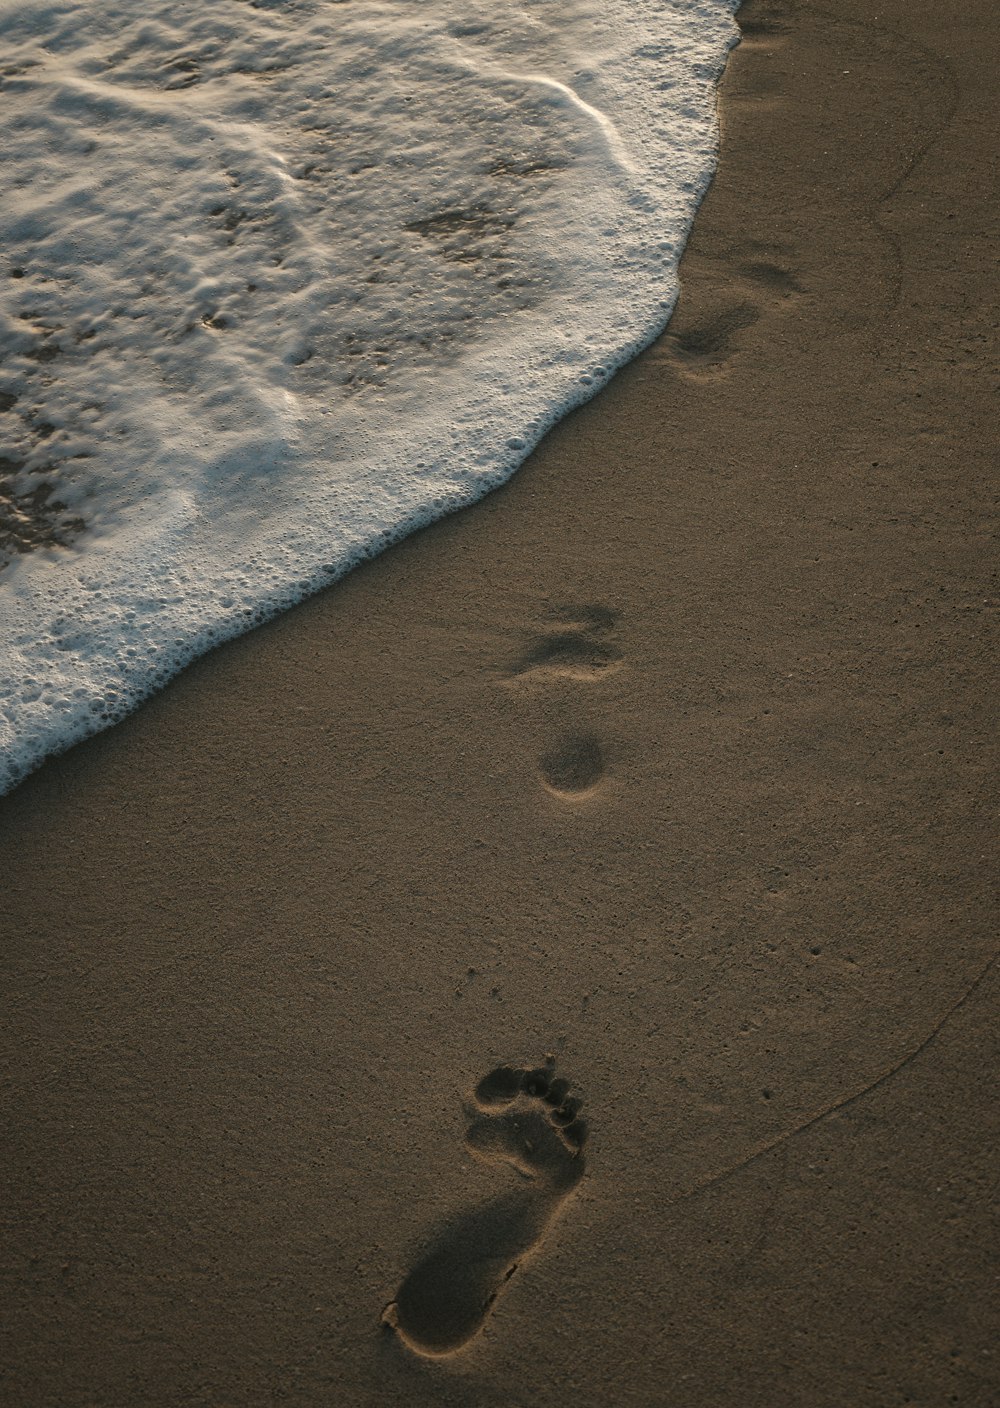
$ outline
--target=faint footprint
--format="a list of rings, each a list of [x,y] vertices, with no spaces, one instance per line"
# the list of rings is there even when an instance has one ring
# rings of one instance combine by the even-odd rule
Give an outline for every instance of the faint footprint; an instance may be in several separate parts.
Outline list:
[[[749,260],[740,266],[740,272],[748,281],[753,281],[766,288],[779,297],[786,297],[803,292],[802,285],[790,271],[778,263],[766,258]]]
[[[745,41],[766,40],[772,43],[787,33],[788,25],[776,17],[757,12],[760,7],[750,6],[751,13],[744,16],[742,11],[737,14],[736,20]]]
[[[718,290],[714,295],[706,295],[691,308],[682,298],[663,338],[664,348],[670,348],[686,374],[697,376],[721,372],[740,351],[744,333],[762,319],[776,314],[792,299],[806,290],[786,263],[786,251],[779,246],[749,239],[745,247],[745,257],[738,263],[725,262]]]
[[[672,331],[668,329],[666,336],[683,362],[693,369],[710,369],[719,366],[728,360],[734,352],[739,333],[754,324],[760,316],[759,308],[750,303],[742,303],[728,308],[718,309],[704,317],[697,324],[677,327]]]
[[[516,1271],[522,1258],[537,1245],[584,1172],[583,1146],[587,1131],[579,1113],[581,1102],[570,1094],[569,1083],[555,1075],[552,1065],[530,1070],[501,1065],[482,1079],[475,1092],[476,1109],[466,1134],[467,1148],[485,1163],[509,1165],[519,1178],[518,1184],[482,1207],[462,1215],[406,1276],[395,1299],[383,1313],[383,1322],[392,1327],[410,1349],[424,1356],[449,1356],[464,1347],[481,1328],[499,1292]]]

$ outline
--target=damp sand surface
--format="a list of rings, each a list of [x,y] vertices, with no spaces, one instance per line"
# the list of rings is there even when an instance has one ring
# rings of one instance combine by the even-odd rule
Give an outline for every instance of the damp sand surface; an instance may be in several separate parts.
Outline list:
[[[665,336],[547,438],[506,489],[412,538],[280,620],[204,659],[126,723],[47,765],[3,802],[6,1123],[5,1399],[12,1403],[660,1404],[878,1408],[903,1401],[989,1405],[1000,1393],[989,1308],[988,1217],[996,1116],[982,1073],[996,1065],[988,808],[996,785],[991,683],[996,592],[988,540],[995,415],[996,290],[986,278],[997,211],[984,173],[995,149],[996,12],[888,0],[876,19],[854,0],[786,7],[753,0],[722,88],[722,162],[683,259],[681,303]]]

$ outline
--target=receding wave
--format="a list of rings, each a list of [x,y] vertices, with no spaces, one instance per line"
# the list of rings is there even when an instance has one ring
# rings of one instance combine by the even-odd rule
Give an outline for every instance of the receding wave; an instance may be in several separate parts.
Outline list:
[[[715,160],[715,89],[734,30],[735,0],[493,0],[484,19],[443,0],[118,0],[0,3],[0,109],[5,137],[0,326],[0,791],[8,789],[46,756],[120,718],[195,656],[299,600],[418,526],[477,498],[509,476],[544,431],[662,328],[674,303],[678,257]]]

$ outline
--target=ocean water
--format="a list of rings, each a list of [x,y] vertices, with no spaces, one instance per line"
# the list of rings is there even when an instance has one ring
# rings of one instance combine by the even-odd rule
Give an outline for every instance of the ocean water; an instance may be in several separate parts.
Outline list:
[[[0,586],[0,793],[53,753],[121,718],[196,656],[298,601],[417,527],[478,498],[511,475],[544,431],[661,331],[676,299],[678,258],[717,157],[716,88],[735,30],[735,0],[319,0],[0,0]]]

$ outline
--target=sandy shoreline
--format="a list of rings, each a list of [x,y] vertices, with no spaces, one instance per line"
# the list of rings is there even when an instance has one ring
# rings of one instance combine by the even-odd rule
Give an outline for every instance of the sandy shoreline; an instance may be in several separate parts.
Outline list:
[[[889,0],[873,19],[857,0],[785,8],[753,0],[722,88],[723,158],[682,265],[683,296],[667,334],[549,437],[505,490],[403,544],[289,615],[200,662],[125,724],[51,762],[2,803],[8,1215],[4,1400],[13,1404],[338,1403],[800,1405],[989,1404],[1000,1391],[989,1316],[990,1044],[995,1042],[989,810],[996,772],[989,636],[997,593],[987,548],[995,447],[996,288],[986,286],[994,226],[996,12]],[[468,1349],[444,1361],[416,1358],[379,1321],[411,1267],[510,1178],[463,1152],[463,1101],[498,1061],[540,1062],[550,1052],[587,1103],[586,1171]]]

